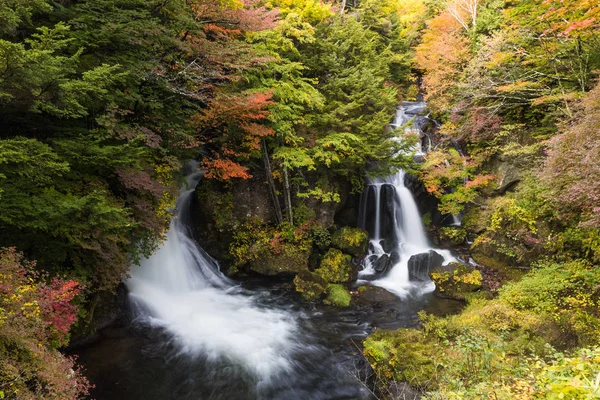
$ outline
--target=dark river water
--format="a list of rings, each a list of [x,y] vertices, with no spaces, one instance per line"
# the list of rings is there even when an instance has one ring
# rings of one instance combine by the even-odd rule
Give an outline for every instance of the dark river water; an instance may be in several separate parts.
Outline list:
[[[283,309],[295,317],[298,325],[291,351],[286,354],[291,367],[274,373],[267,380],[257,378],[233,360],[200,353],[191,354],[182,350],[178,343],[162,328],[129,320],[119,326],[103,329],[101,339],[92,345],[78,350],[77,354],[86,374],[95,387],[92,391],[92,397],[99,400],[171,399],[175,400],[262,399],[373,399],[371,382],[366,378],[371,372],[359,349],[365,337],[377,328],[388,329],[417,326],[418,320],[417,313],[422,310],[439,315],[457,312],[462,304],[458,302],[439,299],[430,294],[403,300],[375,288],[369,299],[354,299],[352,308],[344,310],[306,305],[281,288],[261,289],[252,288],[256,307]]]

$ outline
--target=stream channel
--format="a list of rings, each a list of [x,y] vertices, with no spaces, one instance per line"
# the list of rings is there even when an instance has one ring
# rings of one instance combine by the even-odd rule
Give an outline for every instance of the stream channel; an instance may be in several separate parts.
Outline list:
[[[369,368],[360,351],[362,341],[377,328],[392,329],[418,326],[417,313],[422,310],[439,315],[458,312],[462,303],[437,298],[433,294],[434,287],[423,270],[416,278],[409,273],[408,261],[411,256],[428,252],[431,248],[423,230],[417,207],[409,190],[404,186],[404,172],[367,183],[361,204],[360,224],[370,233],[369,251],[356,285],[370,285],[378,288],[370,298],[354,300],[348,310],[303,303],[288,283],[267,281],[235,282],[220,272],[218,263],[192,239],[190,211],[191,197],[202,174],[194,169],[187,177],[189,185],[181,191],[167,239],[155,254],[131,269],[130,278],[125,282],[129,291],[125,320],[120,325],[102,329],[99,341],[77,350],[78,360],[93,385],[92,397],[98,400],[239,400],[268,399],[278,400],[373,399]],[[424,108],[422,103],[400,105],[392,125],[403,126]],[[434,249],[448,262],[455,259],[448,250]],[[386,271],[379,270],[380,260],[386,260]]]

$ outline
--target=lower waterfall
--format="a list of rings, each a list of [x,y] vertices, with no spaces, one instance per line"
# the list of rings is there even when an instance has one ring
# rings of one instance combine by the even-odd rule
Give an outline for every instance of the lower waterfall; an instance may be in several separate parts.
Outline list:
[[[194,172],[187,177],[190,188],[182,191],[176,205],[176,213],[165,241],[156,253],[131,270],[130,278],[126,283],[130,291],[130,298],[135,305],[137,320],[166,330],[183,352],[190,354],[202,354],[212,360],[223,359],[242,366],[260,381],[268,381],[275,373],[280,374],[291,369],[289,353],[294,349],[297,322],[291,313],[283,309],[260,307],[256,304],[256,296],[244,291],[219,271],[217,263],[199,247],[190,236],[188,214],[191,197],[202,173]]]

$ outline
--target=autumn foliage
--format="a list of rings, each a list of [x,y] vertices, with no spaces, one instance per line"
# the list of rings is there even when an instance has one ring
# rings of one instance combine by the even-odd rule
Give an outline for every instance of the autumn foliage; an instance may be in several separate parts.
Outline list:
[[[217,96],[203,113],[198,114],[192,118],[192,124],[197,130],[199,136],[211,153],[203,161],[203,166],[206,170],[206,177],[223,180],[234,178],[247,179],[251,177],[246,166],[241,165],[243,160],[248,160],[251,155],[260,151],[260,143],[263,138],[274,135],[275,131],[271,128],[265,125],[266,119],[269,115],[268,106],[273,104],[270,92],[249,93],[233,95],[223,93]]]
[[[600,84],[595,89],[588,93],[582,102],[579,118],[575,119],[571,127],[561,134],[553,138],[550,144],[549,156],[545,163],[542,176],[556,194],[555,200],[560,204],[563,218],[580,220],[580,224],[590,227],[600,228]]]
[[[443,13],[428,22],[428,27],[422,38],[421,44],[417,46],[415,60],[419,68],[424,71],[423,85],[431,106],[441,111],[447,111],[452,103],[452,90],[468,56],[468,41],[462,34],[462,25],[449,13]]]
[[[2,248],[0,252],[0,355],[0,397],[37,400],[46,399],[69,400],[83,398],[88,392],[90,385],[74,366],[74,360],[61,354],[56,348],[67,343],[69,330],[76,319],[78,310],[73,301],[82,289],[77,281],[55,278],[48,282],[44,282],[39,274],[34,272],[35,263],[26,261],[14,248]]]

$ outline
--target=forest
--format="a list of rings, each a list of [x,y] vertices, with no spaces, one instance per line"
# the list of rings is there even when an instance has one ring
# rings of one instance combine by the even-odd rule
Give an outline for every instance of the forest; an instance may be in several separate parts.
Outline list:
[[[345,309],[364,288],[353,286],[370,239],[358,216],[365,180],[402,170],[414,177],[414,185],[433,207],[421,215],[423,227],[434,245],[466,254],[474,263],[429,273],[439,295],[459,301],[462,310],[444,316],[420,311],[418,326],[375,330],[358,345],[369,367],[368,389],[376,399],[405,399],[392,388],[401,383],[425,399],[596,399],[600,391],[600,2],[591,0],[0,0],[0,399],[84,399],[94,395],[93,383],[71,349],[100,330],[133,268],[165,244],[188,160],[197,160],[204,176],[193,192],[194,237],[230,277],[241,280],[258,276],[282,278],[303,303]],[[404,127],[385,129],[400,103],[427,101],[429,151],[414,158],[417,137]],[[460,216],[461,224],[444,223],[447,216]]]

